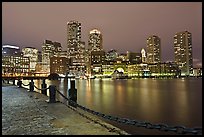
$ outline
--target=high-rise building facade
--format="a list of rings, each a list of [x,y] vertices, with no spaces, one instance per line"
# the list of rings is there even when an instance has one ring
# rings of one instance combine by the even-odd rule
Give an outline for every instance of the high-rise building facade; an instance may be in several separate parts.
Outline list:
[[[174,37],[174,50],[175,58],[175,62],[179,67],[179,68],[181,71],[181,76],[188,76],[192,74],[193,74],[193,66],[192,49],[192,35],[191,33],[187,31],[183,31],[183,32],[176,33]]]
[[[81,41],[81,23],[77,21],[73,21],[75,20],[68,22],[67,25],[67,56],[71,63],[69,66],[69,73],[75,75],[77,75],[78,72],[81,71],[81,59],[78,57],[81,56],[81,52],[83,49]]]
[[[50,58],[54,56],[60,56],[61,48],[61,44],[58,42],[53,42],[49,40],[45,40],[43,43],[42,48],[42,59],[43,71],[50,73]]]
[[[81,23],[80,23],[77,21],[71,21],[67,23],[67,54],[68,58],[72,58],[74,62],[76,60],[77,60],[76,56],[78,53],[78,48],[80,47],[81,37]]]
[[[150,36],[147,40],[147,63],[157,63],[161,62],[161,41],[159,37],[154,35],[152,36]]]
[[[90,31],[89,34],[88,47],[89,51],[99,51],[103,49],[102,44],[102,36],[101,32],[97,29],[94,29]]]
[[[35,71],[35,68],[38,61],[38,50],[36,48],[32,47],[26,47],[22,49],[23,55],[23,57],[29,57],[30,61],[30,70],[31,72]]]

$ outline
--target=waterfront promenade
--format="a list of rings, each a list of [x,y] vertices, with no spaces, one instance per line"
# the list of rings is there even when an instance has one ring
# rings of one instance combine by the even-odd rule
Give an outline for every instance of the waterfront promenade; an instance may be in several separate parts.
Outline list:
[[[55,103],[48,103],[46,100],[50,99],[42,94],[35,92],[30,92],[23,88],[17,88],[17,86],[2,83],[2,134],[5,135],[123,135],[127,135],[127,133],[109,124],[104,122],[96,117],[86,113],[81,110],[77,109],[72,109],[64,104],[59,102]]]

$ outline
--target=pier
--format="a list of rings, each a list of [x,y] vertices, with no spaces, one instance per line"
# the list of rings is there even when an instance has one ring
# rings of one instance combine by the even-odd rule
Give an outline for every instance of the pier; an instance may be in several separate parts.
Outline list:
[[[86,113],[67,106],[59,102],[50,103],[46,101],[50,98],[44,95],[36,92],[28,92],[28,90],[24,88],[19,88],[13,85],[5,83],[2,83],[2,135],[127,135],[128,133],[117,128],[107,123],[106,123],[99,119]]]

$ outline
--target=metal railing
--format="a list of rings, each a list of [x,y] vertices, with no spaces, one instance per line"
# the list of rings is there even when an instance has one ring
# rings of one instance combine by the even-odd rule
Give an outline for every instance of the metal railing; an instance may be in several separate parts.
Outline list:
[[[30,82],[28,85],[22,84],[25,86],[29,86],[30,84],[30,88],[33,88],[34,87],[39,90],[44,91],[48,89],[49,89],[50,95],[50,103],[54,103],[56,102],[55,97],[56,91],[65,99],[69,102],[70,106],[77,108],[75,107],[77,107],[85,111],[94,115],[105,119],[108,120],[120,123],[127,125],[130,125],[138,127],[143,127],[147,129],[156,129],[162,131],[166,131],[164,132],[170,131],[174,132],[178,134],[187,134],[202,135],[202,127],[187,128],[187,127],[179,125],[175,126],[170,126],[166,124],[162,123],[156,124],[150,122],[144,121],[134,120],[126,118],[116,117],[118,116],[107,115],[103,113],[92,110],[88,108],[77,103],[76,104],[76,100],[73,101],[70,96],[69,98],[62,94],[54,85],[50,85],[49,87],[40,89],[34,85],[34,82]],[[22,82],[18,82],[19,86],[20,88],[22,83]],[[46,83],[44,81],[42,85]],[[30,89],[30,91],[32,91],[34,90]]]

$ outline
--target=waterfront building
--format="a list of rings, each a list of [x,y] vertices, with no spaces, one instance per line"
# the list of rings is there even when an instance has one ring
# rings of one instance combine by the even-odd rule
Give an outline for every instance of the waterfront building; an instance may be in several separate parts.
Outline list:
[[[142,63],[142,54],[141,53],[127,52],[127,60],[129,63],[130,64],[138,64]]]
[[[43,67],[43,71],[50,73],[50,58],[54,56],[59,56],[61,51],[61,44],[58,42],[53,42],[49,40],[44,40],[42,47],[42,59]]]
[[[183,31],[183,32],[176,33],[174,36],[174,49],[175,61],[177,65],[178,63],[179,68],[181,71],[181,76],[188,76],[193,75],[193,65],[192,48],[192,35],[191,33],[187,31]]]
[[[35,68],[38,61],[38,50],[36,48],[32,47],[26,47],[22,49],[23,57],[29,57],[30,61],[30,71],[33,72],[35,71]]]
[[[102,50],[98,51],[93,51],[91,52],[90,61],[91,69],[90,67],[91,71],[91,75],[100,74],[102,74],[102,65],[104,64],[105,58],[105,52]]]
[[[29,57],[24,57],[20,54],[21,55],[8,55],[2,56],[2,75],[9,76],[22,76],[29,75],[30,71],[30,61]]]
[[[170,62],[166,62],[162,63],[156,63],[148,64],[148,69],[150,70],[152,78],[153,77],[178,77],[180,76],[180,72],[177,64]]]
[[[159,37],[154,35],[153,35],[148,38],[147,39],[147,63],[157,63],[161,62],[161,41]]]
[[[54,73],[66,75],[66,74],[68,70],[68,64],[67,66],[68,62],[68,58],[66,57],[56,57],[54,56],[50,58],[50,73]]]
[[[113,49],[112,49],[106,53],[106,58],[105,58],[107,62],[109,62],[111,65],[111,61],[113,63],[117,60],[118,56],[117,50]]]
[[[126,62],[127,60],[127,54],[125,53],[121,53],[118,55],[117,62]]]
[[[20,53],[20,48],[17,46],[6,44],[2,46],[2,56],[7,55],[19,55]]]
[[[198,77],[202,77],[202,68],[193,68],[193,76]]]
[[[129,78],[130,77],[149,77],[150,75],[150,71],[148,67],[148,64],[144,63],[139,63],[141,64],[131,64],[127,66],[127,70]]]

